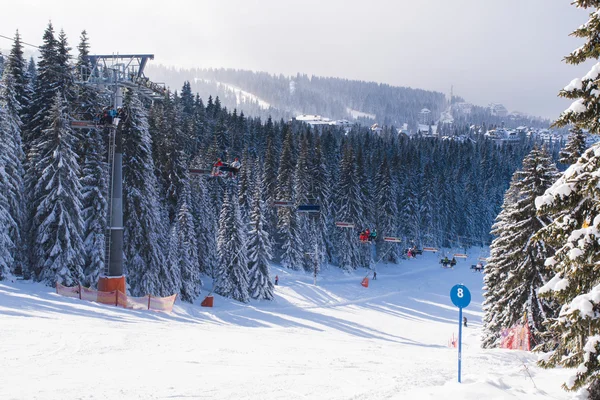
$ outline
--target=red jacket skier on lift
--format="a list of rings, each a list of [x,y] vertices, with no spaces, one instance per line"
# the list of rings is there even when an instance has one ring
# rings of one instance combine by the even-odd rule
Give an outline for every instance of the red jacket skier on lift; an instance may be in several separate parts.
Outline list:
[[[212,175],[215,176],[220,175],[220,170],[219,168],[224,165],[220,158],[219,158],[216,160],[218,161],[213,164],[213,168]]]

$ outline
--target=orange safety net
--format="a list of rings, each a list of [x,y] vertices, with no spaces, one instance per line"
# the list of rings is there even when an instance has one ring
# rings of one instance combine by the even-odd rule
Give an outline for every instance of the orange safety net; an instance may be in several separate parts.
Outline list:
[[[128,300],[128,296],[122,292],[121,291],[117,291],[117,304],[115,305],[125,308],[127,308]]]
[[[127,308],[137,310],[148,310],[149,308],[149,296],[145,296],[143,297],[127,297]]]
[[[59,295],[67,297],[80,298],[80,291],[79,286],[70,287],[64,286],[61,284],[57,282],[56,285],[56,291]]]
[[[171,296],[162,298],[158,297],[150,296],[149,309],[159,311],[171,312],[177,295],[176,294]]]
[[[97,294],[97,302],[103,304],[112,305],[116,305],[117,303],[117,291],[106,292],[102,292],[98,291]]]
[[[83,300],[97,302],[98,300],[98,292],[95,290],[89,288],[83,287],[81,289],[81,297],[79,297]]]
[[[97,302],[103,304],[120,306],[125,308],[137,310],[151,310],[167,312],[171,312],[173,308],[177,295],[165,297],[157,297],[149,295],[142,297],[130,297],[120,291],[115,290],[107,292],[101,291],[97,291],[93,289],[80,286],[68,287],[56,282],[56,288],[57,294],[67,297],[79,298],[83,300]]]

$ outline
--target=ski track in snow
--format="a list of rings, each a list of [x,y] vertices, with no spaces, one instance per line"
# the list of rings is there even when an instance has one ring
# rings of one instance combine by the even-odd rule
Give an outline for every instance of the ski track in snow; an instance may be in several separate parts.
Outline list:
[[[208,287],[193,305],[177,302],[173,314],[128,310],[57,296],[51,288],[25,281],[0,282],[0,377],[0,399],[305,399],[565,399],[569,397],[559,386],[571,372],[563,370],[543,370],[535,366],[536,355],[520,351],[482,350],[479,344],[481,332],[482,274],[469,270],[478,257],[459,261],[455,269],[441,269],[435,254],[427,254],[395,265],[377,265],[378,278],[366,288],[359,285],[367,270],[345,273],[334,267],[325,267],[314,287],[312,274],[273,267],[271,276],[279,275],[275,302],[256,301],[242,304],[215,295],[215,308],[199,307]],[[450,338],[458,333],[458,312],[449,299],[450,287],[463,282],[472,292],[472,303],[464,311],[470,326],[463,329],[463,384],[457,384],[457,350],[446,346]],[[532,375],[534,383],[528,376],[524,364]]]

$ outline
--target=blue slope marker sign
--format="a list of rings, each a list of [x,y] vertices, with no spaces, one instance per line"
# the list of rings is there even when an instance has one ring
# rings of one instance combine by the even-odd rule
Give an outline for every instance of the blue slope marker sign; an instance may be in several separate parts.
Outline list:
[[[471,298],[470,292],[467,287],[461,284],[453,286],[450,292],[450,295],[452,303],[459,308],[459,324],[458,347],[458,382],[461,383],[461,370],[462,348],[462,309],[466,307],[470,304]]]

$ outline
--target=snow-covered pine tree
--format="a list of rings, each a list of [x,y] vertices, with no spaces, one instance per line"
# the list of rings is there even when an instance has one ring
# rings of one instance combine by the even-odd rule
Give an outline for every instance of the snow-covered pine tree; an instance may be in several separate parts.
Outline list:
[[[354,223],[356,227],[363,226],[362,209],[364,203],[362,194],[356,174],[355,156],[352,148],[349,144],[344,147],[344,154],[341,161],[339,183],[336,192],[336,200],[337,204],[336,217],[338,221],[345,222]],[[360,264],[360,253],[358,236],[355,230],[344,228],[339,228],[336,235],[338,264],[343,269],[349,271],[356,269]]]
[[[84,271],[84,285],[95,287],[99,277],[105,266],[105,256],[104,252],[106,237],[108,184],[107,177],[109,172],[107,164],[104,160],[104,147],[103,132],[98,129],[92,129],[87,132],[85,158],[83,163],[82,184],[82,196],[84,227],[85,264]]]
[[[269,267],[269,263],[272,258],[272,248],[271,241],[267,233],[264,229],[264,212],[265,206],[262,197],[262,177],[258,173],[256,176],[256,183],[254,192],[252,209],[250,217],[250,230],[248,234],[248,258],[249,280],[249,296],[255,299],[273,300],[274,296],[274,287],[270,277]]]
[[[574,375],[563,385],[566,390],[586,390],[589,398],[598,398],[600,386],[600,363],[597,356],[600,352],[600,303],[598,299],[600,281],[597,266],[600,262],[600,247],[598,243],[600,223],[600,196],[598,171],[600,167],[600,144],[596,144],[586,151],[536,203],[539,212],[553,216],[555,221],[540,232],[541,237],[556,248],[556,254],[546,260],[546,265],[552,268],[555,276],[540,290],[540,294],[555,300],[562,306],[559,316],[549,324],[549,332],[557,341],[558,346],[544,357],[540,364],[547,368],[559,366],[577,369]],[[570,124],[594,134],[600,133],[600,96],[598,81],[600,74],[598,63],[582,79],[576,78],[558,94],[563,97],[576,100],[562,113],[557,122],[559,126]],[[600,0],[576,0],[571,3],[579,8],[592,9],[588,21],[573,32],[572,36],[586,39],[585,43],[565,58],[567,63],[578,64],[600,57]]]
[[[181,283],[170,273],[165,256],[166,226],[158,193],[158,184],[154,171],[154,164],[151,152],[152,145],[150,135],[148,131],[147,112],[136,93],[128,90],[124,98],[123,107],[128,115],[119,125],[118,129],[122,129],[123,145],[123,183],[124,245],[125,267],[131,292],[135,296],[151,295],[166,296],[178,292]]]
[[[315,139],[315,147],[313,153],[312,164],[310,167],[310,175],[312,179],[311,192],[311,197],[320,207],[320,212],[317,219],[318,223],[316,229],[320,236],[317,241],[319,246],[320,258],[320,262],[330,262],[333,250],[332,237],[332,229],[334,229],[334,223],[331,211],[331,175],[326,166],[323,156],[323,149],[321,137],[320,136]]]
[[[239,196],[236,183],[232,181],[228,181],[226,186],[225,195],[222,205],[219,221],[218,248],[220,263],[217,274],[214,292],[218,294],[245,303],[249,301],[248,284],[248,264],[246,234],[246,228],[242,221],[238,201]]]
[[[10,265],[11,271],[22,273],[25,256],[24,251],[23,228],[25,208],[24,199],[24,169],[22,163],[24,156],[21,143],[21,121],[19,117],[20,105],[17,100],[15,87],[16,81],[12,73],[12,66],[13,58],[9,57],[5,70],[0,81],[0,141],[3,147],[0,153],[0,166],[4,166],[3,177],[0,177],[0,190],[5,196],[7,211],[14,223],[5,225],[12,243],[16,248],[12,249],[14,263]]]
[[[16,224],[12,219],[8,211],[8,203],[4,191],[0,190],[0,281],[5,279],[13,267],[14,260],[13,253],[15,247],[10,235],[10,228]],[[7,179],[4,172],[0,167],[0,189],[3,189],[3,182]],[[0,143],[0,151],[3,151],[2,146]],[[0,125],[0,139],[2,134]],[[0,119],[2,112],[0,109]]]
[[[586,147],[585,135],[581,128],[576,127],[571,129],[565,146],[559,153],[560,157],[559,161],[561,164],[570,165],[575,163],[581,156],[585,150],[587,146]]]
[[[507,327],[501,319],[502,314],[501,303],[506,294],[506,287],[502,284],[507,278],[513,264],[514,252],[512,248],[514,236],[508,227],[513,226],[515,221],[515,205],[518,198],[518,191],[516,185],[516,177],[514,176],[511,184],[505,195],[501,211],[497,217],[491,232],[495,237],[490,247],[490,257],[485,268],[484,283],[484,301],[483,305],[484,317],[482,347],[487,348],[493,348],[499,345],[501,331]]]
[[[356,165],[355,169],[356,179],[360,188],[361,196],[362,200],[360,204],[361,206],[360,217],[360,229],[368,229],[372,232],[374,225],[374,215],[372,182],[366,170],[366,165],[369,164],[365,159],[363,147],[358,146],[356,160]],[[370,242],[366,244],[362,242],[358,248],[359,256],[359,266],[366,268],[372,268],[374,263],[373,256],[373,249]],[[362,146],[371,146],[366,143]]]
[[[2,81],[0,84],[0,280],[5,279],[8,274],[14,269],[15,234],[19,234],[19,226],[11,216],[11,206],[9,196],[13,197],[18,192],[13,178],[7,169],[7,165],[13,162],[15,157],[14,134],[14,129],[19,127],[12,124],[15,114],[10,115],[10,111],[7,105],[6,99],[7,94],[12,96],[13,91],[7,90],[6,84],[7,78],[12,82],[12,77],[8,72],[8,68],[5,68]]]
[[[544,149],[534,148],[524,160],[522,169],[515,172],[509,197],[514,194],[513,204],[503,210],[502,225],[499,234],[503,238],[492,243],[492,258],[486,269],[486,286],[491,298],[497,293],[502,293],[501,297],[490,301],[486,293],[486,321],[494,321],[500,326],[486,326],[487,336],[484,344],[491,346],[499,336],[501,329],[509,328],[523,320],[525,314],[533,343],[540,343],[545,329],[543,323],[556,314],[557,306],[551,302],[538,298],[537,291],[548,281],[550,272],[544,265],[545,259],[553,254],[553,248],[546,243],[534,239],[534,235],[551,220],[546,216],[536,215],[535,202],[536,197],[542,194],[557,178],[558,172],[550,157]],[[506,246],[500,251],[497,247],[499,243]],[[489,272],[493,277],[487,278]],[[501,279],[495,279],[502,274]]]
[[[400,216],[399,220],[401,233],[406,237],[409,242],[414,242],[419,245],[424,245],[421,243],[420,214],[420,204],[417,191],[419,184],[419,175],[418,171],[403,169],[404,174],[398,174],[401,176],[398,194],[399,199],[398,203],[400,206]]]
[[[418,191],[419,189],[419,199],[420,211],[419,209],[420,225],[422,230],[421,239],[423,243],[435,243],[435,237],[439,234],[440,228],[437,215],[439,194],[430,189],[435,187],[434,167],[431,162],[425,165]]]
[[[268,139],[266,144],[264,160],[264,166],[263,183],[264,191],[262,196],[265,203],[268,207],[266,211],[265,218],[266,219],[265,228],[272,239],[275,239],[277,234],[277,213],[275,208],[270,206],[273,201],[279,200],[277,197],[277,163],[276,159],[277,155],[273,140]]]
[[[214,278],[219,264],[219,260],[217,246],[218,220],[215,209],[212,205],[205,180],[201,177],[193,177],[190,183],[191,184],[192,212],[194,219],[198,249],[198,255],[200,262],[200,271]]]
[[[12,76],[14,80],[14,85],[15,99],[19,105],[19,117],[23,120],[27,112],[31,100],[30,95],[30,91],[28,90],[27,63],[23,56],[23,48],[18,30],[17,29],[6,67],[6,69]]]
[[[385,155],[376,174],[376,197],[375,204],[378,235],[377,242],[377,250],[378,258],[385,262],[397,263],[399,258],[398,244],[383,241],[384,236],[397,236],[398,210],[396,200],[396,189],[392,180],[390,170],[390,166]]]
[[[34,266],[37,279],[51,286],[57,282],[67,285],[71,285],[80,281],[84,277],[82,268],[84,251],[81,235],[83,224],[81,209],[81,186],[79,180],[79,165],[74,151],[75,137],[70,127],[66,104],[61,93],[57,92],[54,97],[51,109],[43,124],[49,128],[44,129],[41,136],[37,138],[32,149],[39,157],[36,167],[41,173],[38,180],[32,185],[33,189],[32,197],[35,207],[34,219],[32,224],[34,243],[33,251],[36,262]]]
[[[169,261],[172,270],[176,271],[180,275],[181,287],[179,292],[183,301],[192,302],[199,295],[202,284],[200,277],[200,263],[198,255],[198,246],[196,238],[196,230],[193,217],[190,209],[191,203],[191,190],[188,176],[184,175],[182,191],[179,197],[178,204],[178,211],[173,228],[169,251]]]
[[[108,185],[107,178],[109,171],[108,166],[105,160],[106,148],[104,137],[104,132],[98,129],[87,129],[79,132],[83,164],[81,181],[82,183],[84,230],[85,262],[83,283],[87,286],[95,287],[99,277],[105,266],[105,253]],[[79,85],[75,87],[77,96],[76,119],[91,121],[100,102],[100,97],[96,89],[88,85]],[[88,59],[89,51],[89,44],[87,34],[85,30],[81,34],[75,71],[75,75],[78,80],[86,80],[91,72],[91,64]]]
[[[594,354],[600,353],[600,320],[597,316],[600,304],[597,300],[600,284],[596,267],[600,261],[600,247],[598,243],[600,220],[597,216],[600,212],[600,192],[598,188],[599,180],[596,172],[600,167],[600,147],[595,145],[584,153],[578,161],[565,171],[562,177],[535,202],[539,212],[555,216],[553,222],[538,233],[541,238],[557,249],[555,255],[546,260],[546,265],[554,271],[554,277],[539,291],[540,295],[557,301],[562,306],[559,316],[550,322],[549,331],[553,338],[558,341],[558,347],[547,355],[541,363],[543,367],[563,366],[569,368],[577,368],[577,372],[564,386],[568,391],[590,386],[597,387],[600,383],[596,374],[600,369],[597,358]]]
[[[240,197],[239,201],[243,221],[249,221],[249,217],[252,207],[252,198],[254,191],[254,187],[256,171],[255,172],[256,164],[253,159],[250,158],[248,150],[245,149],[241,158],[242,162],[241,168],[238,174],[239,188]]]
[[[310,167],[310,157],[309,152],[312,148],[312,139],[305,135],[301,140],[300,149],[294,175],[294,192],[296,195],[296,205],[306,205],[314,203],[311,192],[311,188],[313,184]],[[313,257],[307,257],[306,254],[314,251],[320,236],[318,232],[317,216],[313,214],[298,213],[297,218],[299,226],[299,235],[303,238],[302,243],[303,247],[302,250],[303,256],[301,260],[303,269],[307,271],[312,271],[314,267]]]
[[[304,254],[299,221],[296,211],[286,207],[278,209],[278,228],[282,252],[281,261],[282,266],[295,270],[301,270],[303,263]],[[293,145],[294,137],[290,127],[286,126],[285,130],[287,131],[280,159],[278,174],[276,191],[278,200],[295,201],[295,195],[293,182],[295,166],[295,154]]]

